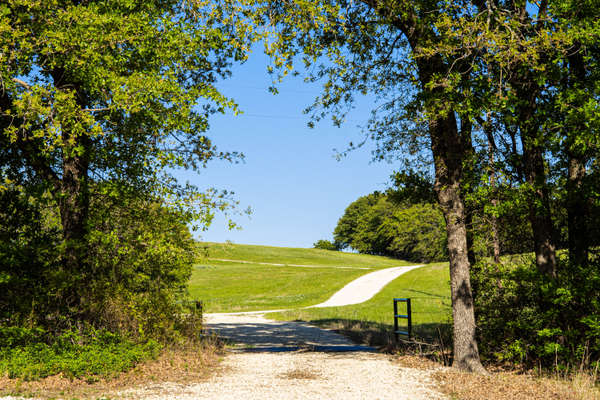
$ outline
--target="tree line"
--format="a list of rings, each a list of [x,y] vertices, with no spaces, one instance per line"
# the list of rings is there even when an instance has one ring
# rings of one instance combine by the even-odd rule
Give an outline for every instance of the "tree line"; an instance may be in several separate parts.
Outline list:
[[[398,173],[393,176],[393,187],[383,192],[376,191],[360,197],[348,206],[339,220],[333,232],[333,241],[320,240],[313,247],[330,250],[352,249],[360,253],[385,256],[416,262],[425,262],[448,261],[447,238],[443,213],[436,202],[431,181],[420,176]],[[519,224],[526,215],[515,208],[496,218],[497,236],[490,236],[489,231],[491,219],[480,210],[471,209],[472,216],[469,228],[473,236],[473,244],[471,250],[473,259],[511,254],[525,253],[531,250],[531,230],[528,224]]]

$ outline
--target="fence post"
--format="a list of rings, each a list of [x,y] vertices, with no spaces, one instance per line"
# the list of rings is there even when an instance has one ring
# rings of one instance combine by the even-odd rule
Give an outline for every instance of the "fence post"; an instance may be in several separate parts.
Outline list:
[[[411,303],[411,299],[409,298],[407,298],[407,310],[408,330],[408,339],[410,342],[412,335],[412,318]]]
[[[394,316],[394,333],[396,341],[397,343],[398,341],[398,317],[397,319],[398,311],[397,303],[396,299],[393,300]]]

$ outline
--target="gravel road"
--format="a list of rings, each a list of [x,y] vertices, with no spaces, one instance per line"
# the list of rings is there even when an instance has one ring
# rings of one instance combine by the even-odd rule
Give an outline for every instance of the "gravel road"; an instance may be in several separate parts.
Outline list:
[[[261,315],[227,315],[211,314],[207,320],[207,326],[236,344],[225,358],[222,370],[206,382],[190,385],[160,384],[121,393],[123,397],[149,399],[215,399],[342,399],[346,400],[361,399],[369,400],[380,399],[408,400],[445,399],[434,387],[431,372],[401,367],[393,363],[390,356],[378,353],[374,349],[364,346],[357,346],[341,335],[301,323],[272,321]]]
[[[407,266],[388,268],[366,274],[350,282],[340,290],[332,295],[327,301],[310,307],[336,307],[354,304],[358,304],[367,301],[382,289],[387,284],[401,275],[409,271],[424,266],[422,265],[415,265],[413,266]]]

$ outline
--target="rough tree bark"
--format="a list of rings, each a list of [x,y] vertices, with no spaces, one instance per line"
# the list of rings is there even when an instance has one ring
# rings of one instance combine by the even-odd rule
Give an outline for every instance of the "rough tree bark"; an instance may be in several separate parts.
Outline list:
[[[539,94],[539,88],[534,79],[528,72],[519,76],[512,82],[515,87],[518,97],[524,101],[519,108],[519,129],[521,137],[523,155],[522,159],[523,163],[522,168],[525,180],[532,189],[529,210],[529,219],[532,226],[536,265],[539,271],[551,277],[556,277],[557,271],[557,266],[555,238],[551,212],[545,165],[543,141],[536,115],[536,99]]]
[[[434,188],[446,221],[450,267],[451,288],[453,319],[454,356],[453,367],[463,370],[475,372],[486,373],[480,361],[476,337],[476,328],[474,314],[474,306],[470,278],[470,264],[468,258],[466,216],[466,212],[464,202],[461,196],[460,187],[462,176],[462,165],[465,155],[464,146],[458,134],[455,117],[451,115],[434,119],[429,122],[429,128],[431,135],[431,144],[435,165],[435,183]]]
[[[475,151],[472,144],[472,131],[473,125],[467,116],[460,116],[460,130],[459,135],[464,149],[463,162],[462,164],[464,169],[461,180],[467,179],[472,180],[474,166],[473,162],[475,155]],[[476,262],[476,258],[474,246],[474,233],[473,218],[474,210],[467,204],[465,204],[465,220],[466,230],[467,250],[468,260],[470,265],[474,265]]]
[[[488,150],[489,182],[493,195],[491,202],[492,206],[496,208],[498,204],[498,199],[496,193],[496,172],[494,164],[494,152],[496,149],[496,145],[493,133],[493,129],[490,112],[487,112],[485,121],[482,123],[488,142]],[[499,265],[500,259],[500,251],[501,253],[498,225],[498,219],[494,213],[490,218],[490,225],[492,237],[492,252],[494,263]]]
[[[527,183],[531,185],[533,189],[533,201],[530,202],[529,217],[533,230],[534,248],[537,268],[543,273],[556,278],[557,271],[556,248],[554,241],[554,231],[550,209],[549,192],[546,181],[545,165],[543,155],[543,149],[539,146],[531,144],[535,139],[528,134],[524,139],[523,150]]]
[[[568,235],[569,257],[572,262],[577,265],[584,266],[588,264],[588,229],[586,216],[588,213],[588,200],[582,191],[583,183],[586,173],[585,165],[586,161],[585,157],[582,151],[578,151],[572,143],[570,143],[568,153],[567,200],[568,228]],[[574,51],[569,58],[569,84],[574,90],[584,83],[586,74],[582,50],[579,45],[578,51]],[[570,127],[576,131],[583,131],[585,127]]]
[[[467,158],[468,149],[460,136],[456,118],[452,110],[445,117],[437,110],[426,110],[432,111],[429,117],[429,132],[435,167],[435,191],[446,221],[450,266],[453,318],[454,356],[453,367],[468,371],[486,373],[480,361],[475,332],[474,306],[470,281],[470,266],[468,254],[467,232],[465,204],[460,192],[463,176],[463,163]],[[412,50],[418,53],[421,41],[426,42],[436,39],[436,33],[430,23],[420,17],[420,11],[416,3],[406,2],[393,5],[387,2],[376,0],[361,0],[405,36]],[[418,77],[421,89],[432,102],[443,101],[443,96],[430,86],[436,73],[444,75],[449,69],[440,56],[435,56],[417,58]]]
[[[68,274],[68,278],[80,283],[86,281],[86,261],[88,223],[90,203],[89,186],[90,149],[91,145],[90,138],[85,133],[74,132],[66,126],[62,126],[62,141],[66,144],[62,149],[62,175],[60,181],[55,190],[61,219],[64,247],[62,263],[64,273]],[[51,71],[55,87],[59,90],[74,91],[78,105],[85,109],[86,101],[85,95],[77,83],[68,80],[68,74],[62,68]],[[85,288],[80,285],[71,284],[63,295],[64,304],[77,314],[81,313],[82,296],[86,296]]]
[[[498,219],[494,214],[490,218],[490,222],[492,238],[492,251],[493,259],[495,264],[500,264],[500,251],[501,253],[500,244],[498,226]],[[493,150],[490,149],[490,164],[491,168],[490,175],[490,185],[495,192],[496,186],[496,182],[495,171],[493,165]],[[492,206],[496,208],[498,204],[498,199],[495,197],[491,199]]]

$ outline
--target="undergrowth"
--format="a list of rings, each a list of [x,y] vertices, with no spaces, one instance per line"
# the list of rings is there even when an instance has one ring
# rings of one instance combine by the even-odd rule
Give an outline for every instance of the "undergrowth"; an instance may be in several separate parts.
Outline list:
[[[18,378],[26,381],[35,380],[62,373],[65,377],[84,379],[88,381],[94,381],[101,377],[110,377],[130,369],[140,362],[155,358],[159,355],[162,345],[151,339],[136,341],[124,337],[104,330],[89,330],[82,334],[74,331],[67,331],[59,335],[55,336],[41,328],[5,327],[0,327],[0,374],[12,379]]]

